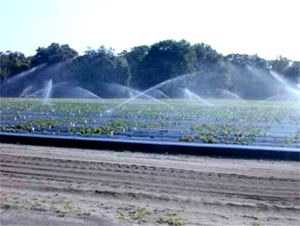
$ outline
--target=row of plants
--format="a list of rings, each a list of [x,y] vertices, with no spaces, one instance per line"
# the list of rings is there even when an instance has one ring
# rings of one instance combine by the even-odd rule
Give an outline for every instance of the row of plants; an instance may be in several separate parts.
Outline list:
[[[299,135],[300,127],[300,105],[283,102],[274,102],[263,104],[258,101],[243,101],[240,105],[235,101],[223,100],[216,100],[217,105],[208,107],[192,101],[187,104],[187,100],[165,100],[171,107],[151,102],[146,100],[124,104],[123,100],[103,100],[99,101],[67,100],[55,99],[46,104],[37,99],[23,99],[1,99],[0,120],[1,118],[0,128],[1,132],[24,133],[34,133],[56,135],[87,136],[107,136],[111,137],[120,136],[129,137],[134,130],[134,136],[157,138],[166,138],[184,142],[218,143],[227,144],[239,144],[248,145],[259,140],[263,142],[268,139],[282,139],[278,142],[282,146],[297,146],[300,140]]]

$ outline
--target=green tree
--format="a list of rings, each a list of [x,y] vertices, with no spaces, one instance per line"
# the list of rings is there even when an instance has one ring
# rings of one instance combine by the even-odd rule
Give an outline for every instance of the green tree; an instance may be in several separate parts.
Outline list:
[[[36,54],[32,57],[32,59],[34,66],[44,63],[52,64],[71,59],[77,56],[78,54],[75,50],[71,48],[66,44],[61,46],[57,43],[52,43],[51,45],[46,48],[42,47],[40,47],[36,50]]]
[[[0,80],[3,81],[13,76],[14,75],[22,72],[29,69],[31,66],[31,61],[28,57],[27,59],[24,54],[19,52],[14,52],[8,51],[6,52],[0,52]]]
[[[195,70],[195,60],[196,58],[195,53],[191,45],[187,41],[183,40],[179,41],[170,40],[166,40],[153,44],[150,48],[148,54],[144,57],[143,61],[139,64],[138,69],[139,79],[138,84],[140,88],[147,88],[166,80],[182,74],[191,72]]]
[[[279,73],[284,74],[285,70],[286,71],[290,64],[292,64],[291,60],[288,59],[284,57],[280,56],[275,60],[270,61],[271,69]]]
[[[149,52],[150,49],[149,46],[143,45],[144,46],[139,46],[132,48],[130,52],[123,51],[120,56],[124,56],[127,60],[132,75],[131,79],[132,83],[130,85],[134,87],[135,87],[138,85],[139,81],[139,72],[141,71],[142,63],[145,58]]]
[[[103,45],[97,50],[87,50],[83,56],[77,57],[71,65],[71,69],[74,79],[78,81],[83,85],[93,91],[97,93],[97,88],[99,84],[104,82],[109,83],[115,83],[123,85],[128,85],[130,81],[131,77],[130,70],[126,58],[122,56],[117,56],[112,49],[106,49]]]
[[[291,82],[300,83],[300,63],[299,61],[295,61],[291,63],[288,68],[287,67],[284,73],[285,77],[291,81]]]
[[[278,73],[279,73],[285,77],[292,82],[300,83],[300,62],[298,61],[293,61],[281,56],[280,56],[275,60],[270,61],[270,66],[272,70],[277,72]]]
[[[210,46],[206,44],[202,43],[200,44],[195,44],[193,47],[196,54],[196,66],[198,69],[202,67],[203,65],[210,66],[217,63],[222,59],[222,55],[220,54]]]

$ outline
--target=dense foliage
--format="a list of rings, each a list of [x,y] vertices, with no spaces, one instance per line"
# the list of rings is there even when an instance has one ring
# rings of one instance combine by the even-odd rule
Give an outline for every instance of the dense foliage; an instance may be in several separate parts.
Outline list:
[[[32,57],[32,65],[35,66],[44,63],[52,64],[71,59],[77,56],[78,54],[76,51],[69,47],[69,45],[60,45],[56,43],[52,43],[51,45],[46,48],[40,47],[36,50],[36,54]]]
[[[19,52],[14,52],[9,51],[5,52],[0,52],[0,79],[1,81],[5,80],[10,77],[11,77],[16,74],[29,69],[32,67],[32,63],[30,58],[26,58],[25,55]]]
[[[86,51],[84,55],[76,58],[69,67],[72,73],[70,73],[72,77],[74,77],[79,81],[81,86],[87,87],[91,90],[96,90],[100,82],[114,83],[128,85],[130,81],[131,75],[129,67],[127,61],[125,57],[115,55],[112,49],[107,49],[103,46],[96,51],[90,49]]]
[[[137,46],[128,51],[116,54],[113,49],[108,49],[103,46],[96,50],[88,49],[83,55],[79,56],[77,52],[68,45],[61,45],[54,43],[45,48],[39,47],[34,56],[27,57],[23,54],[19,52],[0,52],[0,80],[2,84],[17,74],[43,64],[49,67],[53,66],[54,69],[47,72],[44,78],[40,77],[39,85],[51,76],[54,78],[55,82],[71,81],[77,83],[93,92],[96,92],[101,82],[107,82],[121,84],[141,90],[146,89],[161,82],[186,73],[197,72],[209,72],[209,77],[205,79],[206,84],[212,84],[212,89],[224,89],[239,93],[243,98],[256,98],[256,96],[266,96],[267,90],[262,93],[252,92],[251,88],[246,90],[242,86],[247,86],[247,82],[252,79],[246,69],[249,65],[263,71],[272,70],[279,73],[292,83],[298,84],[300,81],[300,62],[290,60],[281,56],[274,60],[266,60],[256,55],[232,54],[225,56],[219,53],[210,46],[202,43],[193,45],[186,41],[165,40],[149,46]],[[16,90],[12,90],[9,92],[5,91],[2,95],[11,97]],[[21,81],[29,86],[32,79],[28,77],[28,81]],[[64,68],[56,66],[61,62],[65,62]],[[233,73],[236,68],[238,68],[239,73]],[[260,82],[257,82],[256,86],[263,86]],[[235,81],[245,81],[242,83]]]

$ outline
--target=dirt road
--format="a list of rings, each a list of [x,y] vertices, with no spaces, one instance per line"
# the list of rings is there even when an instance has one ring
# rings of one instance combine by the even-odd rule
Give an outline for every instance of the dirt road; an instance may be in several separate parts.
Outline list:
[[[113,225],[238,225],[257,225],[300,226],[300,171],[299,162],[243,160],[185,156],[177,156],[123,152],[102,151],[60,148],[0,144],[1,172],[0,190],[1,198],[1,225]]]

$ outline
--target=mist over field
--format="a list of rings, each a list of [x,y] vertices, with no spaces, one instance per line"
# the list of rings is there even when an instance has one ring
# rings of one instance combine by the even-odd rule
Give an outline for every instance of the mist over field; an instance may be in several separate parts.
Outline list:
[[[186,41],[165,40],[149,46],[136,46],[128,52],[115,53],[112,49],[108,49],[103,46],[96,50],[88,49],[83,56],[67,45],[61,45],[54,43],[45,48],[39,47],[34,56],[26,57],[20,53],[9,52],[1,53],[1,96],[5,98],[1,101],[2,111],[0,131],[12,133],[27,133],[39,135],[49,135],[77,136],[101,138],[105,137],[129,140],[141,139],[145,141],[158,141],[187,142],[217,144],[230,144],[298,148],[300,144],[300,105],[299,70],[300,62],[281,57],[274,60],[266,60],[254,55],[231,54],[224,57],[208,45],[202,43],[193,45]]]
[[[9,51],[0,53],[1,68],[0,72],[1,84],[1,97],[43,97],[50,80],[53,88],[51,93],[52,97],[79,98],[129,98],[137,92],[145,90],[169,80],[165,85],[161,85],[151,93],[147,93],[155,98],[184,98],[187,94],[181,90],[187,89],[199,96],[206,98],[223,98],[262,99],[292,100],[299,99],[300,69],[300,62],[281,57],[273,60],[266,60],[256,55],[234,54],[224,56],[216,51],[210,46],[204,43],[192,45],[186,41],[165,40],[149,46],[137,46],[128,51],[124,51],[116,54],[113,49],[108,49],[103,46],[96,50],[89,49],[81,56],[68,45],[61,45],[53,43],[47,47],[39,47],[35,55],[27,57],[22,53]]]

